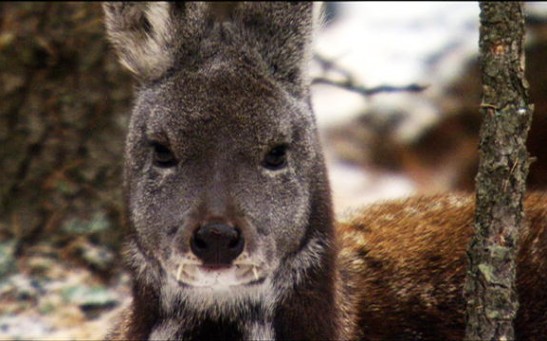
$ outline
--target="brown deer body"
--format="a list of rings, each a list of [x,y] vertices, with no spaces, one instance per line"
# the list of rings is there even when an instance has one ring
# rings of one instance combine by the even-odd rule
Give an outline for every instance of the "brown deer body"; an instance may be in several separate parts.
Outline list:
[[[312,3],[209,3],[112,3],[104,5],[108,33],[123,63],[140,80],[126,146],[125,181],[128,214],[132,229],[125,256],[133,278],[133,301],[109,335],[110,339],[172,339],[195,340],[241,339],[312,340],[343,339],[449,339],[463,336],[463,280],[465,272],[465,249],[472,230],[473,203],[470,198],[454,196],[418,198],[375,206],[356,215],[355,221],[335,226],[326,172],[310,101],[309,82],[306,71],[313,28]],[[517,334],[526,340],[546,334],[545,297],[545,290],[545,212],[539,195],[528,198],[529,230],[525,233],[519,261],[522,308],[517,323]]]
[[[438,196],[417,197],[372,205],[355,216],[351,221],[338,226],[340,249],[337,268],[341,273],[340,289],[342,293],[339,304],[347,311],[344,319],[351,339],[370,340],[462,340],[465,332],[464,316],[465,308],[463,289],[467,266],[466,250],[473,231],[475,200],[471,195],[457,194],[447,194]],[[527,220],[523,232],[518,256],[517,287],[519,292],[520,308],[515,322],[516,336],[519,340],[543,340],[547,334],[547,272],[547,210],[544,205],[547,195],[535,193],[528,196],[525,203]]]

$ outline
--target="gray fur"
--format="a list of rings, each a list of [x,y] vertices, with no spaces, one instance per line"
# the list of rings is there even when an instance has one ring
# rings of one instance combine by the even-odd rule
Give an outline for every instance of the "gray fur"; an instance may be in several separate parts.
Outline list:
[[[153,339],[178,338],[205,319],[223,319],[237,324],[244,338],[269,339],[275,337],[274,320],[284,305],[289,305],[295,286],[305,286],[312,273],[330,269],[324,263],[331,255],[332,214],[325,168],[309,97],[309,81],[305,72],[310,55],[310,44],[313,27],[313,4],[282,2],[232,4],[187,3],[183,5],[160,3],[137,4],[115,3],[104,5],[107,31],[122,63],[140,79],[126,144],[125,185],[132,235],[127,258],[134,277],[137,292],[150,291],[159,301],[157,314],[165,317],[155,322],[147,336]],[[252,275],[261,280],[261,284],[214,288],[191,287],[197,259],[192,253],[189,241],[194,230],[200,225],[217,220],[240,227],[246,242],[245,251],[233,263],[249,264],[246,282]],[[287,167],[277,170],[264,168],[263,158],[272,148],[282,144],[288,146]],[[176,158],[177,166],[162,168],[154,166],[152,141],[168,147]],[[320,224],[312,223],[313,211],[321,210]],[[333,336],[331,331],[321,332],[317,335]],[[323,329],[318,319],[316,330]]]

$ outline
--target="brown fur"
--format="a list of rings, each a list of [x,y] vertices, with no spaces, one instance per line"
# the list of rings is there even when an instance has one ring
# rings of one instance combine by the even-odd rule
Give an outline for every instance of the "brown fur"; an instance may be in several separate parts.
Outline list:
[[[465,332],[463,286],[467,264],[466,249],[473,231],[474,209],[474,197],[454,193],[427,197],[417,197],[373,205],[359,213],[348,222],[337,225],[341,251],[338,258],[338,267],[342,279],[339,283],[340,299],[339,303],[345,312],[346,335],[351,339],[374,340],[461,340]],[[546,195],[537,193],[527,196],[526,205],[527,225],[521,236],[521,247],[518,256],[517,284],[521,306],[516,319],[516,335],[519,340],[542,340],[547,333],[547,211],[545,204]]]

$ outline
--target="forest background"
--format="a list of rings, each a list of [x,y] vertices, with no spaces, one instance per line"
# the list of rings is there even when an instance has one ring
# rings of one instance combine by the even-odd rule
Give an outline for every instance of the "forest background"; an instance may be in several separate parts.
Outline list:
[[[119,65],[105,37],[100,3],[16,3],[2,2],[0,6],[0,338],[102,338],[112,317],[128,300],[128,279],[119,260],[122,238],[127,229],[122,190],[123,151],[134,82]],[[316,80],[313,90],[314,105],[327,155],[337,214],[367,203],[393,197],[450,190],[473,191],[478,159],[478,131],[481,119],[478,109],[481,97],[480,78],[477,61],[478,43],[478,3],[444,3],[400,5],[328,3],[327,23],[318,35],[312,72]],[[547,182],[547,100],[542,95],[547,89],[547,5],[528,4],[526,66],[532,102],[536,106],[527,149],[538,159],[531,165],[528,183],[529,190],[545,189]]]

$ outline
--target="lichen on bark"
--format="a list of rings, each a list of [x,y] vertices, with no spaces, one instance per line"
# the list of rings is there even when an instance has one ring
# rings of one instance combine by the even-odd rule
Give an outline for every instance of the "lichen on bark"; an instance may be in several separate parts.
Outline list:
[[[530,103],[527,84],[524,74],[524,20],[522,3],[513,2],[480,2],[480,61],[482,72],[483,99],[480,110],[483,116],[483,123],[481,127],[479,148],[480,156],[479,170],[476,179],[476,196],[475,234],[470,243],[468,250],[469,265],[465,287],[467,303],[466,320],[466,340],[510,340],[515,338],[512,322],[518,311],[518,300],[515,287],[516,268],[515,261],[519,238],[519,232],[524,222],[523,203],[526,188],[525,184],[529,165],[529,156],[525,144],[531,122],[533,107]]]

